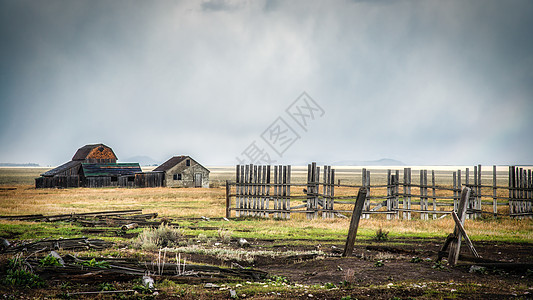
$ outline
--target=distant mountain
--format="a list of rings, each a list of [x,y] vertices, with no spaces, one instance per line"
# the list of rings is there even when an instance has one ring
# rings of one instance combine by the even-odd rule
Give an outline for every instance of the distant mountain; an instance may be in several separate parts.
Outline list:
[[[134,156],[123,160],[121,158],[120,162],[127,162],[138,163],[142,166],[149,166],[158,165],[162,162],[157,161],[154,159],[150,157],[146,156]]]
[[[36,163],[0,163],[0,167],[39,167],[40,165]]]
[[[350,160],[338,161],[331,164],[334,166],[401,166],[406,165],[402,162],[397,160],[384,158],[382,159],[370,161],[360,161]]]

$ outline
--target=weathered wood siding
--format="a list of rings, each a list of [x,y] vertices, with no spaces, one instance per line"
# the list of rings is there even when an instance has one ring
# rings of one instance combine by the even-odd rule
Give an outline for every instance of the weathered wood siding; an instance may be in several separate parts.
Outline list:
[[[136,187],[160,187],[164,186],[164,172],[145,172],[143,173],[136,173],[134,183]]]
[[[187,158],[165,172],[165,185],[168,187],[198,187],[209,188],[209,171],[194,160],[189,158]],[[201,180],[201,182],[196,182],[195,178]],[[190,166],[187,166],[187,161],[190,161]]]
[[[63,188],[80,187],[80,181],[79,176],[75,175],[71,176],[64,176],[44,177],[40,177],[35,179],[35,188]]]

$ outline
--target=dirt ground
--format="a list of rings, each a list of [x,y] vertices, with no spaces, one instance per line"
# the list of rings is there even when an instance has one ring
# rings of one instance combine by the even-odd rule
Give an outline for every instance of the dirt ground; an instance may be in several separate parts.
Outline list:
[[[302,299],[382,299],[446,299],[450,298],[469,299],[503,299],[514,298],[533,299],[533,244],[523,244],[484,242],[476,242],[475,246],[480,255],[485,259],[503,262],[520,263],[524,268],[496,268],[490,267],[472,272],[471,267],[474,263],[464,262],[453,268],[445,264],[439,265],[435,263],[438,253],[443,241],[432,239],[414,238],[404,239],[399,238],[383,242],[363,241],[357,243],[352,257],[342,258],[340,254],[344,245],[337,242],[329,243],[325,242],[315,243],[309,240],[301,240],[302,245],[294,245],[294,240],[286,244],[282,241],[266,240],[250,240],[248,251],[275,249],[281,253],[292,250],[301,252],[315,250],[321,250],[321,255],[304,255],[282,256],[275,258],[257,256],[254,261],[249,263],[226,260],[211,255],[187,254],[188,262],[257,269],[264,271],[270,275],[285,276],[289,283],[300,288],[281,293],[259,292],[251,294],[239,294],[238,298],[265,299],[287,298]],[[194,282],[200,287],[194,293],[182,291],[179,297],[172,293],[165,293],[152,297],[158,299],[199,299],[228,298],[228,291],[203,289],[203,282]],[[43,295],[39,292],[25,291],[21,293],[0,289],[4,297],[39,298]],[[128,282],[131,278],[115,278],[117,287]],[[102,281],[88,276],[81,281],[98,283]],[[330,285],[329,289],[312,289],[312,285],[317,286]],[[462,247],[462,254],[468,255],[468,248]],[[231,241],[231,247],[239,248],[236,241]]]
[[[301,251],[322,250],[326,255],[315,256],[311,255],[279,258],[263,257],[256,257],[253,263],[246,264],[239,261],[239,265],[265,271],[272,275],[285,276],[290,282],[305,286],[334,284],[336,288],[312,294],[312,298],[337,299],[348,296],[359,299],[429,299],[438,298],[481,299],[506,299],[513,297],[528,299],[533,298],[533,244],[521,244],[485,242],[475,242],[476,251],[485,259],[502,262],[519,263],[524,266],[509,268],[486,267],[475,271],[471,270],[472,265],[480,265],[462,260],[457,267],[448,267],[445,259],[441,265],[435,263],[443,241],[431,239],[409,239],[391,240],[384,242],[372,242],[366,241],[356,246],[352,257],[342,258],[339,253],[345,245],[339,244],[317,244],[313,246],[284,246],[280,241],[264,240],[252,240],[250,251],[272,247],[275,242],[275,248],[281,251],[296,250]],[[236,262],[221,260],[209,255],[190,255],[190,260],[204,263],[234,266]],[[284,296],[291,298],[310,299],[309,294],[295,293]],[[469,255],[468,249],[464,246],[460,254]]]

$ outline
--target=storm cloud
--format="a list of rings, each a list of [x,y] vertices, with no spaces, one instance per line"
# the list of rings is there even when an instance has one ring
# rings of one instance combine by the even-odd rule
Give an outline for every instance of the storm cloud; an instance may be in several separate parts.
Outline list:
[[[533,39],[529,36],[533,23],[533,3],[529,1],[131,1],[0,1],[0,162],[31,162],[54,165],[67,161],[80,146],[92,143],[104,143],[112,147],[120,159],[144,154],[162,162],[172,155],[189,154],[206,165],[231,164],[254,141],[261,142],[261,135],[278,117],[289,118],[285,110],[304,90],[324,109],[324,115],[313,120],[305,131],[295,127],[300,137],[277,161],[288,162],[395,159],[411,164],[533,164]]]

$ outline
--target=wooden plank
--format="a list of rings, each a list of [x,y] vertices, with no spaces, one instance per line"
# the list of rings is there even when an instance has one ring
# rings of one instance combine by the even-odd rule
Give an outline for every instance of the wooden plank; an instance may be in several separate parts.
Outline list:
[[[511,215],[515,213],[514,208],[514,183],[515,173],[514,166],[510,166],[509,169],[509,211]]]
[[[408,209],[407,204],[407,193],[408,195],[407,188],[407,182],[408,174],[407,176],[408,171],[407,168],[404,168],[403,181],[403,207],[404,209]],[[403,214],[403,218],[404,220],[407,219],[407,212],[404,211]]]
[[[474,256],[477,258],[480,258],[480,256],[477,252],[467,234],[462,224],[457,215],[453,210],[451,214],[456,225],[456,229],[458,229],[462,236],[465,240],[465,242]]]
[[[266,192],[266,204],[265,209],[268,210],[270,206],[270,198],[271,180],[271,167],[269,164],[267,167]],[[269,217],[269,213],[267,212],[265,213],[266,217]]]
[[[482,165],[480,164],[478,164],[478,175],[477,184],[478,182],[477,188],[476,209],[479,211],[483,210],[482,209],[482,193],[481,189],[482,183]],[[478,218],[482,216],[481,213],[476,213],[476,218]]]
[[[411,168],[406,168],[407,170],[407,209],[411,209]],[[409,210],[407,213],[407,219],[410,220],[411,220],[411,213]]]
[[[348,232],[348,236],[346,242],[342,256],[344,257],[351,256],[353,252],[355,244],[355,241],[357,233],[359,221],[361,217],[362,212],[364,203],[365,203],[367,191],[363,186],[359,190],[355,204]]]
[[[400,208],[400,170],[396,170],[396,172],[394,180],[394,208]],[[400,211],[396,211],[396,219],[399,219],[400,217]]]
[[[253,178],[252,183],[253,181],[253,195],[252,200],[253,198],[252,204],[252,208],[253,208],[252,212],[252,216],[257,216],[258,214],[258,195],[259,185],[258,187],[259,181],[258,166],[254,164],[253,173]]]
[[[278,202],[279,198],[278,200],[278,166],[276,166],[278,165],[274,166],[274,193],[273,202],[274,210],[278,210],[279,209]],[[274,218],[278,218],[279,216],[279,215],[276,211],[274,214]]]
[[[320,172],[320,167],[316,166],[316,162],[313,163],[315,169],[314,174],[313,183],[314,181],[314,204],[315,210],[314,219],[318,218],[319,200],[319,192]]]
[[[437,219],[437,215],[436,213],[437,209],[436,192],[436,187],[435,172],[436,171],[432,170],[432,197],[433,209],[434,213],[433,215],[433,219]]]
[[[388,169],[387,172],[387,200],[386,207],[387,211],[391,211],[392,209],[392,178],[391,169]],[[390,220],[392,216],[392,215],[387,214],[386,216],[387,220]]]
[[[241,195],[241,189],[240,174],[241,167],[242,166],[238,165],[236,167],[236,201],[235,205],[236,209],[236,217],[240,217],[240,212],[239,207],[240,209],[241,198],[240,193]]]
[[[453,266],[456,265],[458,258],[460,250],[461,242],[461,232],[456,228],[454,231],[454,237],[455,237],[452,241],[450,245],[449,257],[448,258],[448,263]],[[461,194],[461,197],[459,203],[458,212],[458,216],[461,224],[464,224],[466,217],[466,212],[468,201],[470,197],[471,189],[467,187],[463,187]]]
[[[283,166],[282,168],[283,172],[282,183],[282,210],[284,211],[282,214],[282,218],[285,219],[287,218],[287,215],[285,211],[287,210],[287,197],[286,199],[287,191],[287,187],[286,183],[287,179],[287,166]]]
[[[493,165],[493,213],[496,218],[497,216],[498,207],[497,200],[497,178],[496,165]]]
[[[533,212],[533,179],[531,174],[531,170],[530,168],[527,172],[528,191],[529,197],[526,197],[529,199],[528,204],[528,212]],[[532,216],[529,216],[529,218],[532,218]]]
[[[312,165],[310,164],[308,164],[307,179],[307,196],[308,194],[307,201],[307,211],[311,211],[312,210],[312,206],[313,204],[311,196],[310,196],[312,193],[311,179],[312,175],[311,176],[312,170]],[[308,220],[312,220],[312,216],[309,212],[306,216]]]
[[[328,171],[329,169],[328,173],[330,173],[330,177],[329,190],[328,195],[329,193],[329,205],[328,209],[330,210],[329,214],[329,218],[334,218],[335,216],[336,215],[332,212],[334,209],[334,195],[335,183],[334,185],[335,179],[335,169],[331,169],[331,166],[329,166]]]
[[[291,165],[288,165],[287,168],[287,177],[286,175],[287,181],[287,193],[286,208],[287,210],[286,219],[290,219],[290,198],[291,190],[290,192],[291,186]]]

